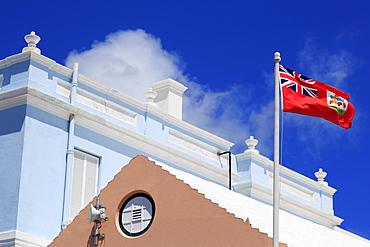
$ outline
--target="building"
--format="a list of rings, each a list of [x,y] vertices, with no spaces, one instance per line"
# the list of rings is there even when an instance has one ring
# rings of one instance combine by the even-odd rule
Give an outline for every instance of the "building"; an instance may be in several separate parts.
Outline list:
[[[142,191],[139,183],[130,184],[140,187],[116,192],[125,193],[114,200],[109,188],[121,180],[116,178],[128,176],[125,171],[140,172],[131,164],[144,157],[133,158],[139,155],[148,157],[155,162],[148,162],[148,170],[153,169],[164,179],[163,170],[178,176],[198,192],[189,197],[204,202],[204,209],[209,207],[218,212],[228,226],[235,227],[239,224],[252,237],[251,242],[264,243],[272,237],[272,217],[267,217],[272,204],[272,161],[260,154],[256,148],[258,141],[252,137],[245,141],[248,147],[242,154],[230,154],[231,166],[227,155],[218,155],[229,150],[233,144],[228,141],[182,121],[182,95],[187,88],[174,80],[168,79],[155,83],[144,94],[148,102],[141,102],[78,73],[78,63],[71,70],[44,56],[36,46],[40,39],[34,32],[25,37],[28,44],[21,53],[0,60],[0,154],[2,158],[0,164],[2,171],[0,182],[4,207],[0,208],[0,217],[4,220],[0,227],[0,246],[47,246],[56,238],[52,245],[59,246],[56,241],[66,241],[73,228],[82,224],[86,219],[86,229],[91,229],[92,224],[88,224],[86,213],[94,196],[101,194],[101,203],[115,207],[114,212],[107,206],[107,215],[115,215],[101,225],[108,226],[106,242],[117,224],[115,214],[133,192],[154,193],[155,189]],[[284,246],[346,246],[351,243],[355,246],[370,246],[370,242],[337,227],[343,220],[334,215],[333,198],[335,190],[324,181],[325,171],[316,172],[317,182],[281,166],[281,213],[288,223],[282,223],[281,241]],[[144,236],[153,236],[150,231],[158,230],[156,221],[162,211],[157,207],[158,215],[154,217],[152,227],[141,236],[130,240],[133,246]],[[313,233],[317,234],[317,239],[326,241],[321,245],[308,245]],[[147,181],[157,185],[160,181],[149,174],[141,175]],[[166,212],[172,215],[190,214],[186,207],[184,211]],[[169,184],[178,184],[177,180],[168,174]],[[195,228],[210,225],[201,221]],[[301,226],[310,230],[306,232],[302,230],[294,233]],[[253,207],[245,212],[240,209],[248,206]],[[157,198],[152,198],[155,204],[161,205]],[[205,218],[210,223],[218,218]],[[232,190],[227,189],[231,180]],[[125,233],[117,232],[126,238]]]

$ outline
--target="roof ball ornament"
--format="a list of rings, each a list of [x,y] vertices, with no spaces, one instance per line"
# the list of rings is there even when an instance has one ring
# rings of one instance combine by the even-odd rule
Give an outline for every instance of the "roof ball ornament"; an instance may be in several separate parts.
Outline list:
[[[253,151],[251,152],[259,153],[259,151],[255,149],[255,147],[258,143],[258,140],[253,138],[255,137],[254,136],[250,136],[250,138],[245,141],[245,142],[248,147],[248,149],[244,151],[245,153],[248,152]]]
[[[155,100],[156,96],[157,96],[157,92],[153,91],[154,90],[150,87],[149,86],[149,90],[145,92],[144,91],[144,96],[147,100],[147,103],[154,106],[158,106],[157,105],[154,100]]]
[[[42,39],[37,35],[36,35],[34,31],[30,31],[32,32],[24,37],[25,41],[28,43],[28,46],[23,48],[22,51],[23,52],[31,51],[35,52],[39,54],[41,53],[40,49],[35,46],[39,43],[39,41]]]
[[[322,170],[324,169],[320,168],[319,167],[319,171],[315,172],[314,174],[318,180],[319,183],[323,184],[328,185],[328,183],[324,181],[324,179],[327,175],[327,173]]]

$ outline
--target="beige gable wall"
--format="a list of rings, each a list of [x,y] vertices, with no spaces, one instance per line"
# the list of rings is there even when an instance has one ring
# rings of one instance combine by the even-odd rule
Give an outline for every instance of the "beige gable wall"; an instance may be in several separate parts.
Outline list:
[[[192,188],[143,156],[139,155],[126,166],[115,177],[100,193],[100,203],[107,208],[108,221],[102,223],[99,233],[105,235],[104,240],[100,240],[98,246],[112,247],[125,246],[156,246],[160,247],[171,246],[220,246],[271,247],[272,239],[252,227],[249,223],[237,218],[209,200]],[[121,232],[118,222],[119,210],[126,199],[133,194],[139,192],[144,192],[150,195],[154,200],[156,209],[154,220],[149,230],[139,237],[128,237]],[[94,229],[94,223],[88,224],[87,220],[89,207],[85,207],[75,219],[49,246],[54,247],[77,246],[94,246],[92,236]],[[286,246],[284,243],[279,246]]]

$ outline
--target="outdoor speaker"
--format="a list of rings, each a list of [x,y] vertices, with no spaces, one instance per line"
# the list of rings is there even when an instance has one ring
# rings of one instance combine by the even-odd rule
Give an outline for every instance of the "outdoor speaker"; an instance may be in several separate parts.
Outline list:
[[[105,208],[103,207],[99,209],[97,209],[92,205],[90,203],[90,206],[88,214],[88,222],[90,223],[95,221],[99,221],[105,220],[106,216],[105,212]]]

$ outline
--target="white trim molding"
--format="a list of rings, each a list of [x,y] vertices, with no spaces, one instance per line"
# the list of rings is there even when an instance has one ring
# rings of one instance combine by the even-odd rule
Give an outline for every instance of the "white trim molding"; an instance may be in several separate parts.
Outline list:
[[[4,247],[8,247],[12,246],[17,247],[44,247],[49,246],[47,245],[51,243],[51,241],[43,238],[38,237],[25,233],[15,230],[14,231],[0,232],[0,246]]]
[[[332,228],[342,223],[343,219],[340,218],[325,212],[317,208],[311,206],[307,204],[294,199],[284,194],[280,194],[280,208],[303,218],[305,218],[322,225]],[[234,185],[235,191],[245,195],[272,205],[272,189],[266,187],[254,182],[248,182]]]
[[[0,94],[0,110],[27,104],[44,111],[64,119],[69,119],[70,114],[75,114],[76,118],[76,124],[113,139],[149,154],[153,157],[171,162],[170,163],[175,164],[199,175],[210,179],[226,186],[228,183],[228,171],[222,168],[198,158],[191,154],[187,153],[144,135],[121,125],[108,120],[101,116],[96,115],[90,112],[38,90],[30,87],[24,87]],[[233,172],[231,181],[235,182],[241,177]],[[213,135],[204,131],[204,133],[213,137]],[[1,100],[3,98],[9,100]]]

